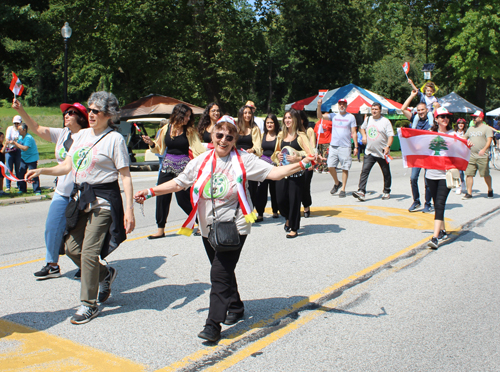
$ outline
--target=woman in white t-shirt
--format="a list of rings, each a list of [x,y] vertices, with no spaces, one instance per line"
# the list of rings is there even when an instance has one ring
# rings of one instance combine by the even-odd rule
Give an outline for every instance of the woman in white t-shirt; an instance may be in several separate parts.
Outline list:
[[[73,189],[73,181],[71,175],[58,176],[56,189],[50,205],[46,221],[45,232],[46,256],[46,264],[41,270],[34,273],[35,277],[40,280],[59,277],[61,275],[58,263],[60,249],[63,243],[63,236],[66,225],[66,221],[64,213],[69,201],[70,194]],[[60,107],[63,113],[64,123],[64,128],[55,128],[40,126],[28,115],[18,100],[14,98],[12,106],[24,120],[30,131],[36,134],[43,139],[56,144],[55,151],[55,157],[58,164],[63,162],[74,140],[74,137],[81,129],[88,128],[88,115],[84,106],[77,102],[73,104],[61,104]]]
[[[456,135],[462,138],[464,138],[468,128],[466,120],[463,118],[459,118],[456,123],[455,127],[455,131]],[[465,180],[464,171],[460,170],[459,172],[461,181],[461,187],[457,187],[456,190],[456,194],[466,193],[466,184]]]
[[[5,138],[6,142],[4,150],[5,156],[5,164],[11,173],[19,176],[20,172],[21,156],[21,150],[11,143],[19,138],[19,133],[18,129],[22,122],[22,118],[17,114],[13,119],[13,125],[8,127],[5,134]],[[6,192],[10,192],[11,185],[11,181],[7,177],[6,182]],[[19,188],[19,182],[18,185]]]
[[[444,221],[444,212],[447,198],[449,194],[450,190],[447,186],[446,177],[446,170],[428,169],[425,174],[426,182],[429,188],[434,204],[435,211],[434,224],[434,234],[428,245],[430,248],[437,249],[439,242],[447,238]],[[453,135],[455,134],[451,121],[453,115],[445,108],[437,108],[434,113],[434,123],[430,130],[430,131]]]
[[[251,224],[256,218],[250,201],[247,181],[261,182],[267,179],[278,180],[311,166],[310,160],[306,159],[288,166],[276,167],[244,151],[235,150],[238,137],[238,131],[233,118],[224,115],[211,132],[214,149],[203,154],[191,161],[177,178],[157,186],[137,192],[135,196],[136,201],[141,203],[153,196],[168,194],[192,187],[193,211],[178,233],[190,236],[192,232],[197,214],[198,216],[204,245],[211,264],[211,287],[209,312],[204,329],[198,337],[214,342],[220,338],[221,324],[231,325],[236,323],[244,317],[244,306],[241,300],[234,271],[246,238],[250,232]],[[218,221],[228,221],[235,219],[240,241],[236,250],[221,252],[215,250],[208,241],[209,227],[212,223],[214,212]],[[213,168],[213,189],[210,180]]]
[[[41,174],[60,176],[72,171],[71,176],[76,181],[72,195],[76,203],[76,223],[73,228],[67,227],[70,231],[66,240],[66,253],[81,270],[81,306],[71,319],[71,323],[76,324],[86,323],[98,315],[99,311],[97,304],[105,302],[111,294],[111,285],[117,274],[116,268],[103,266],[99,260],[99,256],[103,259],[117,247],[135,227],[135,220],[133,210],[133,189],[129,166],[129,156],[123,136],[114,129],[113,121],[119,116],[119,102],[113,94],[101,91],[93,93],[88,100],[89,128],[80,130],[64,162],[52,168],[45,168],[29,171],[28,175],[30,179]],[[121,175],[126,203],[125,213],[117,177]],[[69,207],[75,206],[70,202]]]

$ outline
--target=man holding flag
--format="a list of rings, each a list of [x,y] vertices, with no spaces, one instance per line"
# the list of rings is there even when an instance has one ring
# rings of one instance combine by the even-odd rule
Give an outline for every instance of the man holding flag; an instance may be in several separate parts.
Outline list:
[[[375,101],[371,107],[372,117],[368,117],[364,122],[360,130],[362,137],[362,141],[366,146],[364,161],[357,192],[353,192],[353,196],[361,201],[365,201],[366,185],[371,170],[374,164],[378,163],[382,171],[384,179],[384,186],[382,199],[386,200],[390,198],[391,184],[392,180],[389,163],[392,158],[389,155],[391,146],[393,141],[394,132],[390,121],[381,115],[381,104]]]
[[[428,110],[424,102],[418,103],[416,108],[417,114],[413,114],[409,111],[407,109],[411,102],[418,94],[418,90],[412,90],[411,94],[401,107],[403,113],[410,122],[410,126],[412,129],[427,130],[429,131],[434,122],[432,114]],[[418,182],[421,168],[412,168],[410,180],[413,198],[413,202],[409,209],[409,212],[415,212],[421,206]],[[428,213],[432,211],[431,204],[431,197],[430,192],[424,175],[425,193],[425,205],[422,213]]]

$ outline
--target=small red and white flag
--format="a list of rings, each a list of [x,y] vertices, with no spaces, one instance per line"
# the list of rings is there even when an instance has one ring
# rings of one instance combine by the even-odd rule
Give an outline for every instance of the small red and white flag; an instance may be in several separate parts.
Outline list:
[[[19,96],[23,93],[24,89],[24,87],[21,82],[17,76],[14,72],[13,73],[12,71],[13,79],[11,80],[10,89],[14,94],[14,96]]]
[[[386,154],[388,155],[385,155],[385,159],[388,164],[393,160],[393,158],[390,154]]]
[[[8,179],[13,182],[26,181],[26,179],[22,180],[20,180],[12,174],[10,170],[8,169],[4,163],[0,161],[0,171],[4,178]]]
[[[133,123],[134,126],[136,130],[140,133],[141,133],[141,129],[139,127],[136,123]]]
[[[322,90],[319,90],[318,94],[318,98],[323,98],[328,91],[329,90],[325,90],[321,89]]]
[[[405,62],[402,67],[405,73],[408,79],[408,74],[410,70],[410,64],[409,62]]]
[[[470,150],[467,144],[467,140],[454,135],[415,129],[405,128],[398,128],[398,136],[400,140],[404,168],[417,168],[446,170],[454,168],[461,170],[465,170],[468,164],[470,155]]]

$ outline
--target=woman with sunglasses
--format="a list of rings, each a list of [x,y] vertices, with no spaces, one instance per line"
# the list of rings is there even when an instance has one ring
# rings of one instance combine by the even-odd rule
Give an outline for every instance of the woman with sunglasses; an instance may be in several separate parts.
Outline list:
[[[143,136],[143,140],[149,145],[152,152],[162,154],[166,151],[160,170],[157,183],[159,185],[172,180],[180,174],[191,159],[190,154],[190,149],[194,158],[206,150],[202,144],[198,135],[194,127],[194,116],[191,108],[185,104],[177,104],[174,108],[170,117],[169,123],[162,128],[158,136],[154,141],[148,136]],[[173,195],[169,194],[157,198],[156,203],[156,223],[158,228],[157,233],[148,237],[148,239],[157,239],[165,236],[164,232]],[[185,213],[189,215],[192,209],[189,193],[189,190],[182,190],[175,193],[178,205],[182,208]]]
[[[279,123],[275,114],[268,114],[264,121],[264,131],[262,141],[262,148],[261,150],[262,154],[261,159],[274,166],[275,165],[271,158],[276,149],[277,136],[280,131]],[[263,222],[263,214],[267,203],[268,193],[268,189],[271,196],[271,205],[273,213],[273,218],[279,218],[276,191],[276,182],[272,180],[267,179],[258,185],[255,203],[255,207],[258,215],[256,222]]]
[[[99,309],[97,304],[105,302],[111,294],[111,286],[118,272],[115,268],[102,265],[98,257],[104,259],[126,239],[126,234],[132,232],[135,226],[133,207],[133,189],[129,166],[130,162],[126,144],[122,135],[116,131],[112,121],[117,119],[120,111],[118,101],[112,93],[101,91],[92,93],[88,101],[88,116],[90,128],[81,130],[75,138],[66,158],[62,163],[52,168],[45,168],[28,171],[28,175],[30,179],[41,174],[59,176],[69,173],[75,182],[72,197],[75,202],[70,201],[69,207],[75,207],[76,224],[71,228],[67,226],[70,231],[65,241],[67,255],[81,270],[81,306],[71,319],[71,324],[85,324],[98,315]],[[118,179],[120,175],[125,195],[126,206],[124,210]]]
[[[198,123],[198,132],[201,138],[203,143],[209,148],[213,148],[211,137],[211,133],[214,127],[217,123],[221,116],[220,108],[216,103],[212,102],[213,103],[208,104],[205,109]]]
[[[446,170],[431,169],[427,169],[425,176],[428,187],[429,187],[435,208],[434,227],[434,233],[431,241],[429,241],[428,246],[433,249],[437,249],[439,242],[447,238],[444,221],[444,212],[447,198],[449,194],[450,190],[447,186],[446,177]],[[441,107],[434,110],[434,115],[435,119],[430,131],[451,135],[456,135],[451,122],[452,114],[445,108]]]
[[[210,150],[191,161],[177,178],[157,186],[135,193],[136,202],[142,203],[148,198],[158,195],[163,195],[191,188],[194,207],[193,211],[179,232],[189,236],[192,232],[196,215],[198,215],[204,247],[211,263],[211,285],[209,312],[204,329],[198,334],[200,338],[214,342],[221,338],[221,323],[228,325],[235,324],[244,317],[244,306],[241,300],[234,271],[240,256],[242,248],[251,229],[251,223],[256,220],[248,196],[248,181],[262,182],[266,179],[277,180],[290,175],[301,169],[311,166],[311,159],[306,158],[300,162],[281,167],[276,167],[244,151],[238,150],[236,146],[239,130],[230,116],[223,116],[212,131],[212,140],[215,150]],[[225,252],[218,252],[211,246],[208,240],[209,227],[212,223],[214,213],[218,221],[228,221],[235,218],[240,242],[236,250]],[[203,190],[198,193],[193,190]]]
[[[41,270],[34,273],[35,278],[39,280],[61,277],[61,273],[58,263],[60,249],[63,245],[63,236],[66,225],[66,221],[64,213],[69,201],[70,195],[73,188],[73,178],[69,175],[63,175],[57,178],[57,184],[55,192],[50,205],[46,221],[45,232],[46,256],[46,264]],[[74,140],[74,135],[78,133],[81,129],[88,128],[88,115],[85,107],[77,102],[73,104],[61,104],[60,107],[63,114],[64,124],[64,128],[55,128],[40,126],[26,113],[19,100],[14,99],[12,106],[24,120],[30,131],[36,134],[41,138],[49,142],[55,143],[55,157],[58,164],[63,162]],[[79,278],[78,272],[75,276]]]
[[[284,228],[287,233],[286,238],[294,238],[298,236],[298,231],[300,227],[300,210],[305,179],[305,170],[299,170],[285,179],[280,180],[276,186],[280,213],[287,219]],[[277,164],[283,164],[284,157],[281,151],[285,147],[290,147],[295,150],[295,154],[286,155],[288,162],[296,164],[300,162],[305,156],[313,156],[312,150],[311,152],[309,139],[304,131],[299,129],[303,128],[299,113],[295,110],[291,109],[284,114],[282,130],[277,138],[277,147],[272,159]]]
[[[455,134],[459,137],[464,138],[468,127],[466,120],[463,118],[459,118],[456,123],[455,128]],[[456,188],[456,194],[466,193],[466,186],[464,174],[464,171],[460,170],[459,171],[461,183],[461,187]]]
[[[237,124],[238,128],[238,139],[236,144],[237,148],[260,157],[262,154],[262,134],[254,119],[253,107],[244,105],[246,106],[241,107],[238,113],[238,120]],[[249,181],[250,196],[254,205],[256,204],[256,196],[258,183],[253,181]]]

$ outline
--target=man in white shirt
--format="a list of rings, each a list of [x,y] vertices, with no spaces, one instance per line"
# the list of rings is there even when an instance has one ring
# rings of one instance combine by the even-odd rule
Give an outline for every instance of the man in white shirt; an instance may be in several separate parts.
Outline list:
[[[340,189],[339,197],[344,198],[346,195],[345,189],[348,177],[348,173],[352,164],[351,151],[351,137],[353,138],[355,147],[354,154],[356,157],[358,149],[356,127],[357,127],[354,115],[347,113],[347,99],[340,99],[338,102],[339,113],[322,114],[321,108],[322,98],[317,101],[317,118],[332,121],[332,132],[327,163],[329,171],[334,181],[334,186],[330,192],[333,195]],[[342,170],[342,183],[338,179],[336,169],[339,163]]]
[[[246,101],[248,102],[244,105],[247,106],[248,106],[252,108],[252,112],[254,115],[254,121],[255,123],[259,128],[262,134],[263,132],[264,134],[264,123],[263,119],[260,118],[255,116],[256,107],[253,101]]]
[[[382,199],[386,200],[390,198],[391,184],[391,176],[390,167],[388,162],[388,158],[394,135],[392,125],[389,120],[381,115],[381,107],[380,103],[374,102],[371,107],[372,116],[367,118],[362,125],[360,130],[362,137],[362,141],[366,146],[364,161],[359,183],[358,191],[353,193],[353,196],[361,201],[365,201],[366,186],[369,175],[374,164],[378,163],[382,171],[384,179],[384,187]]]

